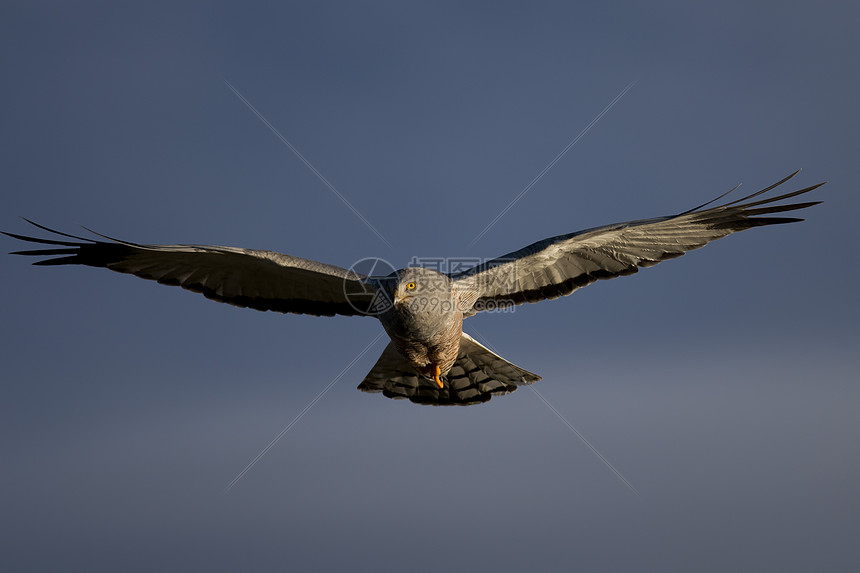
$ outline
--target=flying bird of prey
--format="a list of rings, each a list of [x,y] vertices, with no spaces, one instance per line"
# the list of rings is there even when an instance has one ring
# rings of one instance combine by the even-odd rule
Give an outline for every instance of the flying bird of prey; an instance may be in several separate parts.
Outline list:
[[[272,251],[201,245],[150,245],[127,242],[95,233],[101,240],[88,239],[59,232],[28,221],[41,229],[73,241],[4,233],[10,237],[50,247],[11,253],[51,257],[37,261],[36,265],[77,264],[105,268],[197,292],[216,301],[263,311],[317,315],[375,316],[392,339],[358,389],[368,392],[381,392],[387,397],[434,405],[467,405],[489,401],[492,395],[510,393],[541,378],[505,360],[463,332],[463,320],[481,311],[563,297],[595,281],[636,273],[639,267],[649,267],[730,234],[754,227],[802,221],[798,218],[765,216],[810,207],[821,201],[775,204],[818,188],[823,183],[769,198],[752,200],[788,181],[796,172],[776,184],[738,200],[706,208],[728,194],[680,214],[608,225],[546,239],[460,272],[442,273],[429,268],[408,267],[384,276],[368,276],[338,267]]]

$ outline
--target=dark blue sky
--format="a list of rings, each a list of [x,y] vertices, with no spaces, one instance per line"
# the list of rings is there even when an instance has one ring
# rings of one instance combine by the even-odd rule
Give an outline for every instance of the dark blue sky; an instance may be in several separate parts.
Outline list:
[[[412,257],[493,257],[543,238],[601,224],[684,211],[740,184],[750,193],[802,167],[793,188],[828,180],[806,222],[739,234],[631,277],[595,284],[565,299],[471,319],[464,325],[509,359],[544,376],[536,389],[641,492],[638,498],[528,389],[470,408],[426,408],[354,390],[384,347],[380,341],[224,496],[221,490],[382,331],[376,320],[275,315],[219,305],[190,293],[91,268],[32,268],[22,258],[0,256],[1,405],[0,412],[0,567],[4,570],[375,570],[380,571],[612,569],[678,571],[855,569],[859,562],[860,494],[857,267],[860,95],[856,6],[741,3],[354,2],[126,5],[103,3],[5,2],[0,10],[1,229],[29,233],[20,215],[72,233],[81,225],[136,242],[217,244],[271,249],[343,266],[373,255],[404,267]],[[381,242],[224,84],[226,78],[394,247]],[[633,80],[637,83],[472,247],[469,243]],[[20,247],[3,236],[2,251]]]

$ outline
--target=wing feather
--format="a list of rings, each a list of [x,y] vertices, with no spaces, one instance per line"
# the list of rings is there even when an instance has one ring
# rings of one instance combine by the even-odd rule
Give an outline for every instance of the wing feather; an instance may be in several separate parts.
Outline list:
[[[773,197],[749,201],[779,186],[795,176],[795,172],[777,183],[757,192],[719,206],[706,208],[728,194],[677,215],[613,224],[546,239],[451,276],[458,288],[469,295],[464,298],[474,303],[467,316],[488,308],[558,298],[600,279],[608,279],[635,273],[641,267],[649,267],[684,254],[732,233],[754,227],[803,221],[796,217],[764,217],[760,216],[805,209],[821,202],[813,201],[775,205],[779,202],[817,189],[822,183]]]
[[[52,248],[17,251],[12,254],[53,258],[37,260],[34,265],[54,265],[77,264],[105,268],[197,292],[213,300],[264,311],[332,316],[366,314],[375,288],[363,275],[335,266],[271,251],[204,245],[146,245],[123,241],[92,232],[105,240],[95,240],[71,235],[28,221],[40,229],[75,241],[41,238],[9,233],[3,233],[21,241],[52,246]]]

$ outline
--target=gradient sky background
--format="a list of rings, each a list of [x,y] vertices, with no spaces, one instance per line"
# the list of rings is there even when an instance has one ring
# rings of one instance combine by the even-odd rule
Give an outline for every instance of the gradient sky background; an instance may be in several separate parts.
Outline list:
[[[380,571],[616,569],[673,571],[856,570],[860,565],[858,247],[859,7],[851,3],[722,2],[718,3],[370,2],[151,4],[4,2],[0,10],[1,229],[33,233],[19,215],[73,233],[79,224],[137,242],[218,244],[272,249],[347,267],[360,258],[376,255],[404,267],[413,256],[495,257],[542,238],[601,224],[684,211],[740,183],[750,193],[802,167],[791,189],[828,179],[805,223],[742,233],[637,275],[593,285],[568,298],[468,320],[465,330],[484,336],[503,356],[545,377],[536,388],[641,492],[637,498],[528,388],[470,408],[430,408],[359,393],[355,388],[384,347],[381,340],[224,496],[225,486],[382,331],[376,320],[276,315],[215,304],[198,295],[91,268],[32,268],[21,257],[0,256],[0,457],[0,570],[285,570],[351,568]],[[395,246],[388,248],[225,86],[227,79]],[[633,80],[637,84],[473,247],[468,243],[611,101]],[[21,246],[2,236],[4,253]]]

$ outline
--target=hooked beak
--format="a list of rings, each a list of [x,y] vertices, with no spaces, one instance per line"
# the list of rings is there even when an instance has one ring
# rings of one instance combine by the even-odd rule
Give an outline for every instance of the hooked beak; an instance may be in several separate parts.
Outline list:
[[[392,299],[394,305],[398,305],[402,302],[403,298],[400,293],[399,291],[396,287],[392,290],[391,295],[391,301]]]

